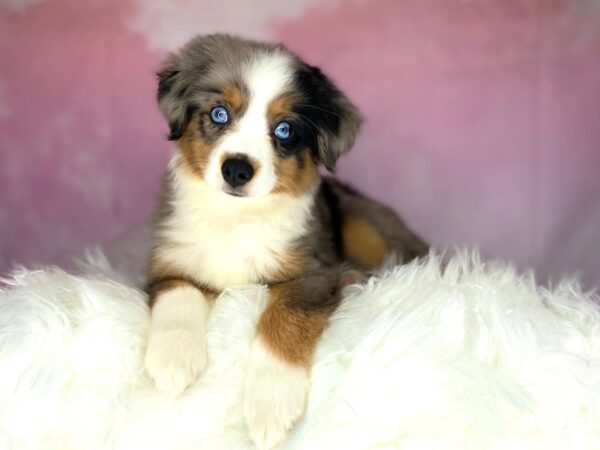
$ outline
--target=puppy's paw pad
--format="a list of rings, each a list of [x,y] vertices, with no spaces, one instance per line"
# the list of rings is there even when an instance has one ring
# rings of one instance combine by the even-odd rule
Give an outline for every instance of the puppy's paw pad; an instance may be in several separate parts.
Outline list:
[[[196,380],[206,367],[207,363],[206,349],[201,335],[185,328],[180,329],[158,330],[151,332],[145,358],[145,362],[148,373],[155,381],[156,387],[162,392],[173,395],[178,395]]]
[[[305,368],[292,366],[280,361],[270,364],[265,361],[258,361],[252,356],[246,383],[244,401],[244,414],[248,427],[250,436],[259,449],[264,450],[271,449],[282,442],[287,436],[289,431],[295,424],[304,412],[308,388],[308,373]]]

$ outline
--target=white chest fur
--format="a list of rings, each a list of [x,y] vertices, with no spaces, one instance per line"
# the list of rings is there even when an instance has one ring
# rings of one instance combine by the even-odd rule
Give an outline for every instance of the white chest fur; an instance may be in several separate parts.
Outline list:
[[[173,214],[164,221],[158,233],[162,241],[169,243],[157,249],[156,256],[161,262],[192,278],[220,289],[230,286],[256,282],[286,263],[284,255],[294,241],[305,233],[314,201],[314,195],[312,191],[298,197],[280,194],[273,194],[259,198],[236,198],[214,190],[195,177],[182,175],[176,177],[172,201]]]

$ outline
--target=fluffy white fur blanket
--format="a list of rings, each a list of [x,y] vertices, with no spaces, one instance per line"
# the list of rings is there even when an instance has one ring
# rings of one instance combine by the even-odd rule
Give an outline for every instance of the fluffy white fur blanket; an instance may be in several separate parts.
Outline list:
[[[444,270],[438,257],[389,270],[363,285],[346,288],[344,300],[321,341],[312,372],[312,384],[307,412],[283,449],[579,449],[600,449],[600,312],[595,297],[581,292],[575,284],[564,284],[550,291],[537,287],[531,276],[519,277],[509,265],[483,263],[475,256],[464,254],[453,257]],[[100,259],[79,277],[54,269],[17,272],[0,295],[0,449],[94,450],[99,449],[189,450],[252,449],[242,415],[241,398],[245,366],[254,325],[265,303],[265,288],[250,286],[226,292],[217,301],[208,330],[209,368],[201,380],[180,399],[157,394],[144,373],[142,362],[148,319],[145,295]]]

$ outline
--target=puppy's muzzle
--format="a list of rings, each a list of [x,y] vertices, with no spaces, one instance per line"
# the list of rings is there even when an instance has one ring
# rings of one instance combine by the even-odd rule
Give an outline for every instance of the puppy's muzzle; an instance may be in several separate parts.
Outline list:
[[[222,175],[224,179],[232,188],[236,188],[249,182],[252,178],[254,174],[254,168],[249,162],[243,159],[235,158],[231,158],[224,161],[221,170]]]

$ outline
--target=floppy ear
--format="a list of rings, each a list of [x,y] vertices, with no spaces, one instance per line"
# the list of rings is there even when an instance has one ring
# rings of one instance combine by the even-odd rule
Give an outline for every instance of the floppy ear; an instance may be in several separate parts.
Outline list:
[[[212,35],[199,35],[192,39],[181,49],[179,54],[170,54],[157,75],[159,81],[158,85],[157,98],[160,110],[166,118],[170,128],[169,140],[178,140],[183,134],[187,125],[197,107],[192,103],[194,86],[198,84],[216,58],[232,38],[225,35],[214,34]]]
[[[167,121],[170,129],[168,140],[177,140],[182,136],[186,126],[190,119],[191,111],[185,97],[186,92],[185,77],[180,56],[172,54],[167,59],[160,70],[157,74],[159,83],[158,82],[157,100],[160,109]]]
[[[224,34],[197,35],[192,39],[180,50],[179,54],[171,54],[167,59],[157,74],[159,79],[157,97],[159,108],[167,120],[170,128],[169,140],[179,140],[197,108],[194,97],[204,78],[216,62],[223,59],[242,44],[243,40]]]
[[[298,108],[301,115],[315,126],[315,140],[317,155],[320,161],[329,171],[333,172],[338,158],[352,147],[362,120],[357,109],[343,93],[316,67],[307,65],[300,71],[299,83],[305,97],[306,105],[301,104]]]

